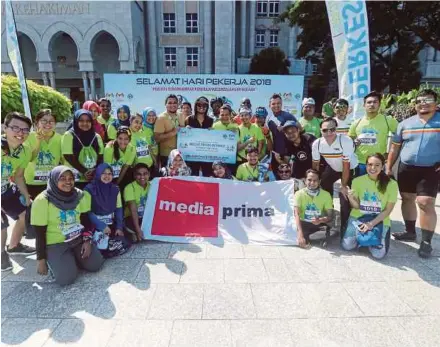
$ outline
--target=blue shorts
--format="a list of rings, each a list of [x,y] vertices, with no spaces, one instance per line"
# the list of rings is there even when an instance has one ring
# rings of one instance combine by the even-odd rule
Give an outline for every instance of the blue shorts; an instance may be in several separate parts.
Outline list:
[[[9,225],[7,221],[7,218],[3,218],[6,215],[10,217],[15,220],[18,220],[21,214],[26,211],[26,206],[20,201],[21,194],[18,188],[15,184],[11,184],[8,188],[1,196],[2,199],[2,229],[7,228]],[[6,222],[3,221],[6,219]]]

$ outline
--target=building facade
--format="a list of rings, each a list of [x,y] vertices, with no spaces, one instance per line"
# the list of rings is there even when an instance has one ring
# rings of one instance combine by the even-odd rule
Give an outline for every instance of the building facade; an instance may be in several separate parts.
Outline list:
[[[307,61],[294,58],[298,47],[297,37],[300,31],[298,27],[289,27],[287,23],[276,23],[275,19],[292,2],[272,0],[250,1],[180,1],[79,1],[13,2],[13,6],[26,77],[43,84],[55,87],[73,100],[82,102],[86,98],[96,98],[104,94],[103,73],[156,73],[161,74],[210,73],[223,74],[248,73],[252,56],[267,47],[278,47],[283,50],[291,63],[290,74],[304,75],[306,79],[304,95],[307,95],[307,78],[316,72],[316,66]],[[428,48],[420,55],[423,80],[440,84],[440,65],[437,61],[440,53]],[[2,73],[12,73],[12,67],[7,55],[4,22],[4,9],[2,9]]]

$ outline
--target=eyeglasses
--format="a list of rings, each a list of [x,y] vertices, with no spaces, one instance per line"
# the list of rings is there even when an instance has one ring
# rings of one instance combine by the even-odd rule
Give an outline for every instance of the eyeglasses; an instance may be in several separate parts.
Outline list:
[[[8,126],[7,128],[11,129],[13,132],[18,133],[29,134],[30,132],[30,128],[21,128],[17,126]]]
[[[435,103],[435,99],[431,98],[426,98],[428,99],[418,99],[414,102],[417,104],[428,104]]]
[[[48,125],[46,124],[53,125],[57,122],[53,120],[48,121],[50,120],[41,119],[39,122],[40,123],[43,125]]]
[[[332,133],[336,131],[336,128],[330,128],[326,129],[321,129],[322,133]]]

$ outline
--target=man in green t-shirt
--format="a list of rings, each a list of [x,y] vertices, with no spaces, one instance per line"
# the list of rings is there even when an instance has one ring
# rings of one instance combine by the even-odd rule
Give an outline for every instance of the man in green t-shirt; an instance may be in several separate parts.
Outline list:
[[[20,243],[25,230],[25,217],[26,209],[30,204],[30,197],[25,183],[24,172],[30,161],[32,156],[32,152],[30,148],[24,144],[29,134],[32,124],[31,120],[22,114],[17,112],[12,112],[6,115],[4,123],[5,131],[5,136],[1,138],[2,157],[1,160],[1,197],[2,201],[1,222],[1,270],[6,271],[12,268],[12,264],[7,253],[12,254],[20,254],[29,255],[35,253],[35,248],[26,246]],[[8,216],[16,221],[12,233],[9,245],[6,248],[7,228],[9,227]]]
[[[312,135],[318,139],[321,135],[320,126],[321,120],[315,117],[315,100],[312,98],[305,98],[302,103],[302,117],[299,121],[303,128],[304,132]]]
[[[320,177],[318,172],[310,168],[306,173],[306,187],[296,192],[294,196],[295,204],[295,219],[297,227],[297,233],[298,245],[302,248],[308,248],[310,245],[310,235],[320,230],[324,229],[326,233],[326,241],[330,231],[330,224],[333,219],[333,200],[330,194],[326,191],[320,188]]]

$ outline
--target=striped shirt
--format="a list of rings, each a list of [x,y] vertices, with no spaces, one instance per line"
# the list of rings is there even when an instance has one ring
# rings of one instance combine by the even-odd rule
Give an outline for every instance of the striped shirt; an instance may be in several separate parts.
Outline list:
[[[357,156],[355,154],[355,148],[352,139],[345,135],[337,134],[336,138],[332,144],[328,144],[324,138],[320,138],[314,141],[312,148],[312,161],[320,161],[321,155],[327,163],[334,171],[338,172],[342,172],[343,166],[343,162],[350,162],[350,169],[356,168],[358,164]]]
[[[397,131],[393,138],[393,143],[402,147],[401,148],[400,157],[402,162],[407,165],[426,167],[434,166],[436,163],[440,163],[440,112],[436,112],[426,123],[417,115],[411,117],[401,122],[398,126]]]

